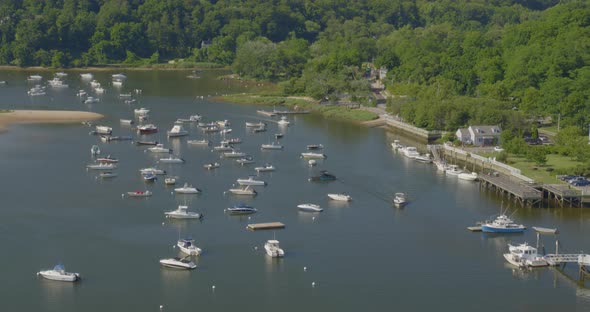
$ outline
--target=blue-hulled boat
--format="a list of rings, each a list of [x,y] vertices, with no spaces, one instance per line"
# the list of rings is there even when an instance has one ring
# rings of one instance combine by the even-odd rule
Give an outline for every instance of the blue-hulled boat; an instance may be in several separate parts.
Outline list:
[[[520,233],[526,230],[525,226],[521,224],[517,224],[507,216],[501,213],[495,220],[484,222],[481,226],[482,232],[499,233]]]

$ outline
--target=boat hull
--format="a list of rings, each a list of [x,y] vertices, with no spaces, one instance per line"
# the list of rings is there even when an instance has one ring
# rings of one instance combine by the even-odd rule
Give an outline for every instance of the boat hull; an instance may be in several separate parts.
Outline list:
[[[80,279],[80,277],[78,273],[57,274],[52,271],[42,271],[37,274],[39,275],[46,279],[55,281],[70,282],[74,282]]]
[[[493,233],[521,233],[525,231],[527,227],[515,227],[511,228],[495,227],[488,225],[483,225],[481,226],[482,232]]]

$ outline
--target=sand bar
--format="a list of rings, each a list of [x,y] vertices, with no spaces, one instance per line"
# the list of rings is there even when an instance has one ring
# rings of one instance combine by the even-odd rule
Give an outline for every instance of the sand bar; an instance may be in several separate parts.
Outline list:
[[[4,130],[8,125],[13,124],[40,123],[75,123],[100,119],[104,117],[104,115],[92,112],[78,111],[41,110],[11,110],[7,112],[0,112],[0,131]]]

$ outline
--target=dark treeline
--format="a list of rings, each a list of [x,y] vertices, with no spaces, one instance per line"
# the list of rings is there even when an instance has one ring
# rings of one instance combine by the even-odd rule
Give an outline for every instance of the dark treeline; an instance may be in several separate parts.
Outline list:
[[[386,86],[390,92],[405,97],[390,103],[392,111],[421,127],[452,130],[470,123],[500,124],[515,128],[531,115],[560,115],[563,124],[585,127],[590,120],[589,88],[590,84],[590,4],[586,1],[564,0],[443,0],[439,1],[427,0],[219,0],[0,0],[0,64],[63,67],[115,64],[142,65],[159,63],[174,59],[230,65],[236,73],[246,77],[279,81],[286,94],[304,94],[320,99],[349,99],[369,103],[369,84],[365,77],[367,64],[388,68]]]

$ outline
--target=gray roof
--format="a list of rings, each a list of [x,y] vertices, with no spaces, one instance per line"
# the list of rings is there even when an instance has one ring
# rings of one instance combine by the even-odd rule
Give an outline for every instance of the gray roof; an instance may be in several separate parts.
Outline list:
[[[456,131],[460,132],[461,137],[464,138],[465,138],[470,136],[470,134],[467,128],[460,128]]]
[[[476,136],[480,135],[481,136],[491,136],[489,135],[495,136],[500,135],[501,130],[499,126],[478,125],[472,125],[470,127]]]

